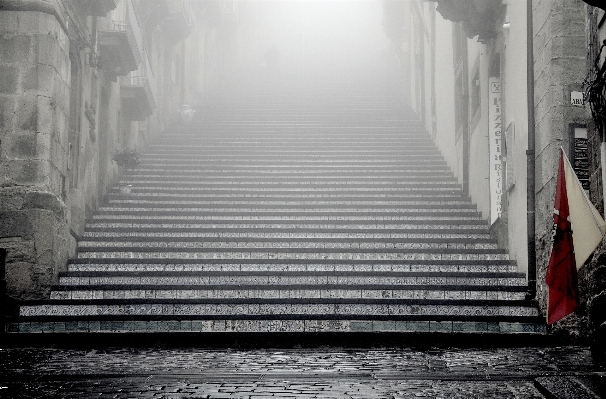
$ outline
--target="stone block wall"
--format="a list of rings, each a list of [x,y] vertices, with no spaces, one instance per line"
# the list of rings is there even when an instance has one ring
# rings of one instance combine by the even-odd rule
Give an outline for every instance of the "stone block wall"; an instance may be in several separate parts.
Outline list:
[[[560,146],[567,150],[569,144],[569,123],[585,123],[585,109],[570,105],[570,91],[579,90],[586,74],[587,52],[585,31],[586,17],[585,4],[579,0],[533,0],[535,98],[535,102],[536,188],[536,232],[537,254],[537,295],[542,311],[546,310],[547,290],[544,281],[552,246],[551,237],[553,222],[553,206]],[[573,334],[582,334],[581,330],[583,323],[578,319],[578,315],[569,317],[555,326],[556,330],[563,329]]]
[[[64,266],[68,256],[75,248],[75,241],[69,234],[65,202],[65,184],[67,163],[70,65],[69,56],[69,43],[61,21],[54,13],[34,10],[0,11],[0,247],[8,249],[6,271],[9,294],[20,299],[45,298],[58,273]]]

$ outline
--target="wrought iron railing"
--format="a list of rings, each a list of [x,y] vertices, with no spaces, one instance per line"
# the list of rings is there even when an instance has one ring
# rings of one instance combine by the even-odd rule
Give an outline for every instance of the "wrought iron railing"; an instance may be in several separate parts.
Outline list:
[[[105,31],[121,31],[126,33],[128,41],[133,53],[136,64],[139,65],[142,59],[141,55],[142,45],[142,37],[141,32],[135,12],[131,1],[127,1],[127,21],[108,19],[103,23],[100,30]]]
[[[156,107],[157,95],[157,91],[155,77],[151,68],[148,57],[145,51],[143,51],[143,63],[138,70],[132,72],[128,75],[120,78],[120,82],[121,86],[138,86],[144,89],[150,102],[150,108],[154,109]]]
[[[593,67],[590,71],[589,75],[585,80],[583,84],[584,88],[585,88],[584,99],[590,106],[592,117],[600,133],[603,137],[606,132],[606,62],[601,62],[603,52],[606,47],[606,40],[602,44],[593,61]]]

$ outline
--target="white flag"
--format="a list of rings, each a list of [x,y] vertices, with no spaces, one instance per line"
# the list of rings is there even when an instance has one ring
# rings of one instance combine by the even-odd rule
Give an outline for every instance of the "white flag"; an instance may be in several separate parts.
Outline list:
[[[563,152],[565,160],[564,165],[567,191],[570,214],[570,220],[572,227],[576,265],[579,270],[585,262],[592,254],[600,243],[606,232],[606,223],[600,215],[597,210],[587,197],[564,151]]]

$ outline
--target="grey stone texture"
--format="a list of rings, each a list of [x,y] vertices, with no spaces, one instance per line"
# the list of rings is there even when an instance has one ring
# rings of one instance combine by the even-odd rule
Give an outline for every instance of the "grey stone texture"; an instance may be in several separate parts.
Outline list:
[[[3,11],[0,14],[0,196],[0,245],[8,250],[6,271],[9,294],[20,299],[48,297],[49,288],[64,265],[75,244],[69,233],[66,208],[63,198],[63,182],[67,166],[66,141],[67,125],[66,121],[69,108],[69,45],[62,25],[55,15],[37,11]]]
[[[470,349],[352,349],[330,348],[298,349],[161,349],[92,349],[70,350],[44,349],[0,349],[0,382],[3,387],[0,396],[27,398],[37,397],[166,398],[277,398],[496,398],[507,399],[599,397],[599,369],[592,365],[588,349],[583,347],[562,347],[558,348]],[[572,392],[585,396],[568,396]]]
[[[586,76],[587,59],[585,26],[586,8],[583,2],[575,0],[533,0],[535,97],[536,165],[536,226],[538,299],[542,309],[546,310],[547,294],[544,280],[551,250],[551,236],[553,221],[553,204],[560,147],[569,148],[569,123],[585,123],[585,109],[570,105],[570,92],[578,89]],[[578,322],[574,321],[567,326],[573,330],[580,328]]]

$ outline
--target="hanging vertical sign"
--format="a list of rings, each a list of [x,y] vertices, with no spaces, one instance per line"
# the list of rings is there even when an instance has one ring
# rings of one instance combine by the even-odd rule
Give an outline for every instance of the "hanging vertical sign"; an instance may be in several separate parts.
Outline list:
[[[502,152],[502,128],[501,105],[501,81],[500,77],[491,77],[489,80],[489,104],[488,111],[489,129],[488,133],[489,141],[489,168],[490,190],[490,199],[491,203],[490,210],[491,225],[501,215],[502,207],[502,198],[503,180],[501,150]]]

